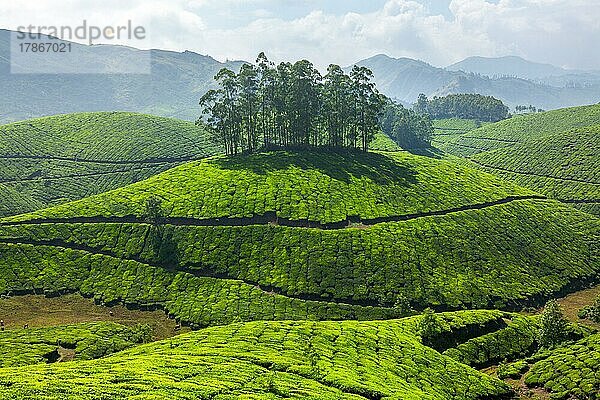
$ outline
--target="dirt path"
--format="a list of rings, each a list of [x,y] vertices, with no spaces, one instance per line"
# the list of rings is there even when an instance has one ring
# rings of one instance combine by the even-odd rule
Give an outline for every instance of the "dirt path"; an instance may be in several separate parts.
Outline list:
[[[279,217],[273,212],[269,212],[263,215],[257,215],[252,217],[234,218],[229,217],[200,219],[179,217],[167,217],[162,219],[162,223],[175,226],[227,226],[274,225],[302,228],[308,228],[330,230],[346,229],[358,225],[364,228],[370,227],[381,223],[398,222],[403,222],[421,218],[447,215],[466,211],[479,210],[519,201],[536,200],[548,200],[546,196],[536,195],[527,196],[511,196],[495,201],[473,204],[442,210],[436,210],[418,213],[368,219],[364,219],[356,217],[350,217],[346,220],[338,222],[327,223],[305,220],[295,220]],[[127,223],[138,224],[146,222],[134,216],[126,216],[124,217],[83,217],[61,218],[49,218],[33,219],[25,221],[10,221],[0,222],[0,226],[33,225],[43,224],[80,223],[88,224],[99,223]]]

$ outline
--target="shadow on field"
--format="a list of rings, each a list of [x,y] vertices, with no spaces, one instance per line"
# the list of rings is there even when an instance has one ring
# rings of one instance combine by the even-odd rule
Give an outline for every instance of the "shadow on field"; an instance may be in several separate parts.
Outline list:
[[[356,150],[324,150],[319,150],[275,152],[249,155],[242,155],[211,160],[218,168],[233,170],[244,170],[263,175],[272,172],[294,168],[305,170],[315,169],[333,179],[350,183],[353,178],[366,178],[381,185],[392,184],[408,185],[417,183],[416,172],[411,165],[377,153],[368,153]]]
[[[443,155],[443,151],[440,150],[432,146],[428,147],[418,148],[410,148],[404,149],[408,152],[414,155],[424,156],[427,157],[437,159],[441,159]]]

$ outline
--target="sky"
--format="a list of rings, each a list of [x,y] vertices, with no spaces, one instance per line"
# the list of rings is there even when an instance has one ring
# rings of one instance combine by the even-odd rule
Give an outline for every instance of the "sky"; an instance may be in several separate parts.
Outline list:
[[[420,59],[437,66],[446,66],[470,56],[496,56],[516,55],[530,60],[575,69],[600,69],[600,0],[164,0],[78,0],[19,2],[12,0],[0,0],[0,28],[15,29],[19,26],[80,26],[84,18],[89,24],[102,27],[126,24],[128,20],[145,28],[147,40],[104,40],[105,43],[120,43],[142,48],[158,48],[178,51],[189,50],[221,60],[254,60],[259,52],[264,51],[275,62],[309,59],[321,69],[333,62],[344,66],[377,54]]]

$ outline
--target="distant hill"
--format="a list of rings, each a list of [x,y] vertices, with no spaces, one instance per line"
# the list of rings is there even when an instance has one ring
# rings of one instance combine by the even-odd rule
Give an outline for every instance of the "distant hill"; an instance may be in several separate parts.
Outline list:
[[[532,104],[545,109],[551,109],[595,103],[600,102],[600,84],[586,87],[556,87],[521,78],[513,77],[492,78],[468,72],[453,71],[435,67],[423,62],[405,58],[396,59],[383,55],[380,55],[358,62],[357,65],[365,66],[373,70],[378,87],[385,94],[404,103],[414,103],[421,92],[431,97],[435,95],[442,96],[455,93],[479,93],[485,95],[490,95],[500,99],[511,107],[522,104]]]
[[[558,87],[573,86],[600,85],[600,71],[582,71],[566,69],[552,65],[533,62],[514,56],[507,56],[505,57],[492,58],[484,57],[470,57],[464,60],[449,66],[446,69],[450,71],[460,71],[474,73],[491,77],[501,77],[506,76],[523,78],[544,84]]]
[[[462,71],[475,73],[491,77],[498,76],[511,76],[534,80],[545,77],[564,75],[571,71],[548,64],[537,63],[526,60],[520,57],[512,56],[500,57],[496,58],[480,57],[475,57],[470,57],[464,60],[449,66],[445,69],[452,71]]]
[[[104,192],[142,180],[187,161],[220,153],[220,148],[211,141],[206,130],[190,122],[141,114],[118,112],[98,112],[61,115],[18,122],[0,126],[0,212],[0,216],[14,215]]]
[[[151,74],[120,74],[116,73],[96,74],[10,74],[10,31],[0,29],[0,119],[0,123],[4,123],[43,116],[76,112],[101,111],[132,111],[190,120],[194,120],[200,115],[199,99],[213,84],[213,77],[223,67],[239,69],[241,62],[221,63],[210,57],[190,52],[178,52],[158,50],[138,50],[120,46],[107,45],[85,46],[86,50],[80,58],[78,68],[83,71],[93,68],[98,69],[98,63],[103,63],[102,70],[119,72],[117,67],[124,52],[131,58],[151,56]],[[72,44],[73,46],[84,47],[84,45]]]

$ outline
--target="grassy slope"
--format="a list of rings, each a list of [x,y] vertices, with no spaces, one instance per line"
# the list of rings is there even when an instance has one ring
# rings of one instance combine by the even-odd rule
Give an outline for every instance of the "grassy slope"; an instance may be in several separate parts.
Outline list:
[[[596,214],[600,214],[600,163],[598,159],[598,153],[600,149],[600,125],[576,129],[563,134],[548,136],[542,140],[520,143],[510,147],[473,155],[472,159],[487,171],[523,186],[531,188],[552,198],[577,204]]]
[[[277,153],[230,160],[219,158],[185,165],[136,185],[32,215],[67,218],[59,223],[42,223],[34,221],[0,227],[1,271],[0,292],[79,290],[104,302],[123,301],[135,304],[159,304],[183,320],[203,326],[249,319],[349,319],[389,318],[406,312],[406,302],[415,307],[511,307],[528,299],[537,301],[576,282],[594,278],[600,268],[597,251],[599,221],[556,202],[536,199],[518,200],[481,208],[478,204],[522,193],[522,189],[504,184],[489,175],[447,161],[401,153],[392,156],[353,154],[346,160],[342,155]],[[278,226],[276,221],[213,220],[216,226],[193,226],[199,220],[172,220],[164,227],[152,227],[139,220],[71,220],[67,217],[140,214],[144,199],[153,192],[163,196],[170,215],[202,218],[218,216],[251,216],[271,209],[291,218],[305,217],[301,210],[315,210],[315,220],[337,221],[350,215],[366,217],[424,212],[433,208],[441,214],[412,216],[405,220],[331,230]],[[412,180],[406,180],[405,176],[407,171],[415,171]],[[216,202],[212,193],[224,193]],[[473,209],[455,210],[462,205]],[[33,216],[18,217],[25,222]]]
[[[484,170],[495,174],[507,180],[532,189],[553,198],[570,203],[582,210],[600,216],[600,194],[598,164],[600,121],[600,105],[593,105],[520,116],[462,133],[458,131],[447,131],[456,134],[437,136],[434,144],[448,153],[470,158]],[[460,126],[459,121],[444,123],[450,126]]]
[[[185,160],[201,158],[218,153],[220,149],[210,141],[206,131],[188,122],[140,114],[117,112],[99,112],[62,115],[14,123],[0,126],[0,189],[4,194],[0,199],[0,216],[12,215],[34,210],[50,205],[74,200],[120,187],[139,181],[179,164]]]
[[[500,381],[476,371],[422,344],[416,329],[419,317],[383,322],[258,322],[211,328],[164,341],[138,347],[98,361],[90,361],[48,366],[34,366],[27,369],[0,369],[0,396],[9,399],[35,395],[50,399],[68,399],[83,398],[92,399],[135,396],[146,399],[171,398],[211,398],[215,399],[252,398],[270,399],[289,398],[322,399],[495,399],[508,394],[509,388]],[[449,332],[469,331],[476,334],[485,326],[498,325],[506,315],[492,311],[447,314],[442,317]]]
[[[309,152],[280,152],[232,158],[218,157],[187,164],[128,187],[71,203],[12,218],[11,221],[39,218],[51,218],[141,216],[146,199],[153,194],[163,199],[163,206],[169,217],[184,217],[197,219],[254,217],[273,212],[280,218],[328,223],[344,221],[350,217],[370,219],[420,213],[500,200],[508,197],[534,195],[531,191],[501,181],[493,176],[450,161],[401,153],[383,155],[378,153],[313,151]]]
[[[542,113],[530,114],[519,116],[493,124],[487,125],[462,135],[452,142],[448,144],[444,150],[452,154],[464,156],[470,156],[485,151],[493,150],[504,147],[509,147],[521,142],[542,139],[555,134],[577,128],[600,124],[600,104],[556,110]]]
[[[455,118],[448,119],[434,120],[433,123],[435,129],[432,140],[432,145],[440,150],[447,151],[448,147],[453,143],[461,136],[469,132],[478,128],[482,125],[479,121]]]
[[[6,325],[6,330],[20,330],[26,324],[31,328],[51,327],[65,325],[74,325],[93,322],[112,322],[130,327],[141,325],[149,325],[152,329],[152,340],[158,340],[165,339],[184,332],[188,329],[176,329],[176,321],[167,317],[162,309],[153,311],[136,309],[129,309],[121,305],[115,305],[109,308],[95,303],[93,299],[83,297],[75,292],[61,296],[49,297],[42,295],[24,295],[0,298],[0,314]]]
[[[0,359],[0,368],[13,367],[57,361],[54,357],[58,357],[59,348],[72,350],[70,356],[80,360],[96,359],[125,349],[141,343],[145,337],[143,332],[138,328],[132,328],[108,322],[89,323],[42,328],[34,328],[5,331],[0,334],[0,351],[2,355]]]
[[[369,146],[369,149],[373,151],[401,151],[402,149],[388,136],[381,132],[376,134]]]

